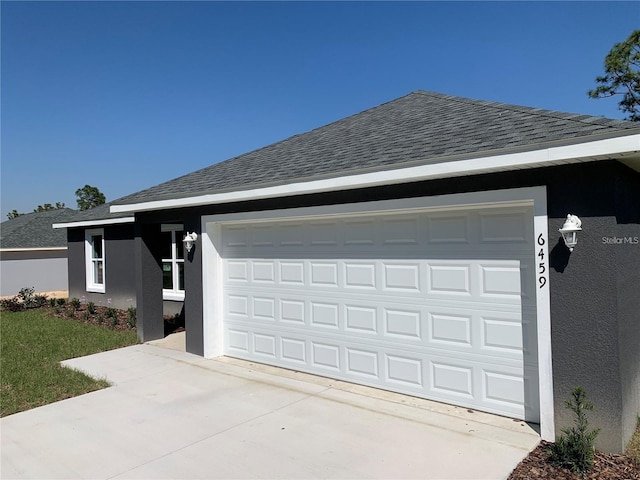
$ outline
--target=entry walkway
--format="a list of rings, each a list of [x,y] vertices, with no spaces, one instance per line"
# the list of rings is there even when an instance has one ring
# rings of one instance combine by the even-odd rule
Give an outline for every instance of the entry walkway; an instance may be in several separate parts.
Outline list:
[[[526,423],[360,386],[227,358],[208,360],[187,353],[145,344],[67,361],[63,364],[109,380],[114,385],[109,388],[0,419],[1,437],[1,477],[5,479],[24,478],[94,479],[277,478],[296,479],[337,478],[504,479],[539,441],[538,435]]]

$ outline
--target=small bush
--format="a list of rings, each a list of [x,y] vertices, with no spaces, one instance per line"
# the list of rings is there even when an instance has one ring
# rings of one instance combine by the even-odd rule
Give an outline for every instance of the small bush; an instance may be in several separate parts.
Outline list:
[[[33,299],[34,299],[35,287],[25,287],[20,290],[17,296],[19,300],[21,300],[25,308],[32,308]]]
[[[108,318],[115,318],[117,321],[117,311],[116,309],[112,307],[108,307],[106,311],[106,314]]]
[[[549,452],[549,461],[555,465],[579,474],[584,475],[592,469],[594,461],[594,442],[599,432],[599,428],[589,431],[586,411],[594,410],[593,404],[586,400],[586,393],[579,385],[572,389],[572,400],[566,401],[565,406],[573,412],[575,416],[574,421],[575,425],[570,428],[563,429],[560,437],[555,443],[550,445]]]
[[[23,303],[19,300],[20,299],[16,296],[9,298],[0,300],[0,306],[3,311],[17,312],[22,310],[25,308]]]
[[[135,307],[129,307],[127,311],[128,313],[127,326],[128,324],[129,328],[134,328],[136,325],[136,318],[137,314],[136,309]]]
[[[76,313],[76,310],[73,308],[69,308],[65,310],[65,313],[68,318],[74,318]]]
[[[73,298],[70,300],[70,304],[73,309],[76,310],[80,309],[81,303],[79,299],[77,298]]]
[[[104,317],[101,315],[97,315],[96,320],[99,324],[105,323],[104,322]]]
[[[118,320],[117,316],[112,316],[110,317],[109,318],[110,324],[114,327],[118,324]]]
[[[66,299],[64,298],[57,298],[56,301],[57,305],[62,306],[66,304]]]
[[[48,297],[45,295],[38,294],[33,297],[33,308],[40,308],[46,305],[49,301]]]
[[[55,306],[54,308],[54,312],[57,316],[58,315],[60,314],[62,310],[60,306]]]
[[[87,311],[85,311],[82,316],[83,320],[88,321],[90,318],[90,313]]]
[[[88,313],[92,315],[96,313],[96,307],[94,302],[88,302],[87,307],[87,309]]]
[[[48,300],[49,306],[53,308],[54,307],[56,306],[56,298],[49,298]]]

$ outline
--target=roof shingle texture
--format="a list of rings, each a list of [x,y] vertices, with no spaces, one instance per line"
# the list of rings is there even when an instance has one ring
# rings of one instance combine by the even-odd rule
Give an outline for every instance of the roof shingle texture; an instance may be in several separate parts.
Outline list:
[[[41,212],[37,212],[26,214],[10,220],[0,223],[0,248],[5,249],[67,247],[67,233],[65,229],[53,229],[51,224],[65,222],[70,220],[76,212],[71,209],[65,208]]]
[[[114,202],[110,202],[82,211],[75,211],[72,217],[67,220],[69,222],[78,222],[99,220],[108,220],[127,217],[133,217],[133,213],[110,213],[110,207]],[[59,223],[65,223],[64,221]]]
[[[537,145],[555,141],[570,142],[575,138],[601,134],[612,134],[629,129],[637,129],[638,125],[631,122],[463,98],[422,91],[418,91],[327,125],[219,163],[117,200],[113,204],[123,204],[189,197],[198,195],[335,177],[367,171],[446,161],[461,155],[480,155],[511,148],[533,148]]]

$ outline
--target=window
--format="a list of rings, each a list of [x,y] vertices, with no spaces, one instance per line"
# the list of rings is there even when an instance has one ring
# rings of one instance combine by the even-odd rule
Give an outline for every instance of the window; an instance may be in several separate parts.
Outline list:
[[[182,225],[162,225],[161,229],[162,241],[163,299],[168,300],[184,300],[184,253],[183,238],[184,234]]]
[[[105,262],[104,233],[103,229],[85,230],[85,249],[86,271],[86,291],[91,292],[105,293]]]

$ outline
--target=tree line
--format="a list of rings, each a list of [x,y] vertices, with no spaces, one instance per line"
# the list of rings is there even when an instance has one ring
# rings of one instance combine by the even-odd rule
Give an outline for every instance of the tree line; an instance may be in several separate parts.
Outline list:
[[[77,208],[80,210],[86,210],[105,203],[106,199],[105,195],[96,187],[87,184],[83,187],[76,190],[75,194],[77,198]],[[47,203],[37,206],[32,212],[40,212],[66,208],[65,202],[56,202],[55,204]],[[10,219],[16,218],[25,214],[14,209],[6,215]]]

